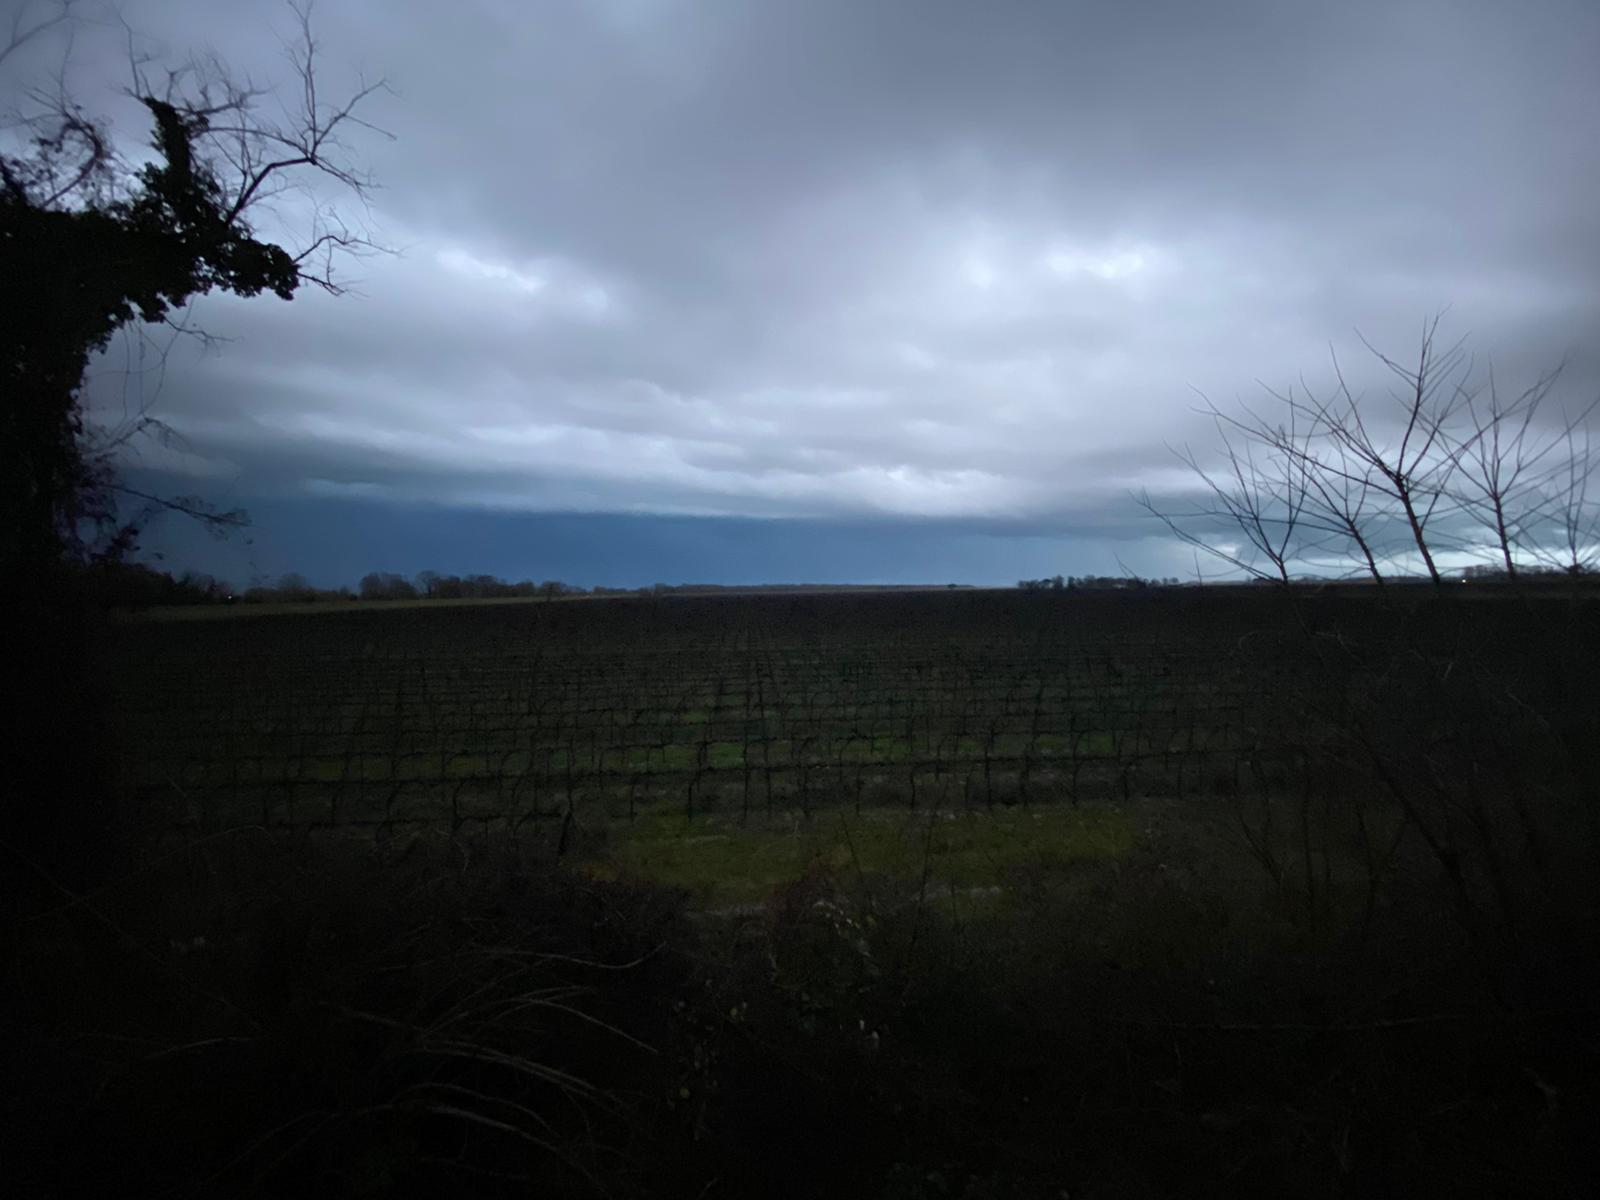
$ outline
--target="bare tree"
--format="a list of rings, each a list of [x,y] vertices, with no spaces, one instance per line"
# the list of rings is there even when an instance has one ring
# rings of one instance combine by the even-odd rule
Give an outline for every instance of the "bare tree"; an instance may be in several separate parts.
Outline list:
[[[1600,496],[1594,486],[1597,463],[1590,428],[1573,424],[1564,431],[1564,452],[1555,471],[1545,479],[1534,522],[1543,536],[1526,544],[1530,553],[1544,565],[1574,576],[1592,573],[1600,566]]]
[[[1450,480],[1460,460],[1460,448],[1447,442],[1445,433],[1469,394],[1464,382],[1472,369],[1463,338],[1441,352],[1435,344],[1441,313],[1424,324],[1416,367],[1410,367],[1384,354],[1362,338],[1364,344],[1403,385],[1401,391],[1389,393],[1400,409],[1399,434],[1387,434],[1381,425],[1367,420],[1334,355],[1338,387],[1331,402],[1308,401],[1311,413],[1337,445],[1348,466],[1320,462],[1321,471],[1376,490],[1394,500],[1403,516],[1413,544],[1435,586],[1443,584],[1428,533],[1430,522],[1451,510]]]
[[[1237,414],[1206,407],[1219,433],[1220,467],[1207,467],[1187,446],[1176,454],[1207,487],[1211,499],[1174,514],[1143,493],[1137,501],[1183,540],[1253,577],[1287,582],[1295,560],[1337,548],[1354,570],[1384,584],[1383,563],[1401,547],[1419,557],[1435,586],[1444,582],[1436,557],[1441,548],[1485,543],[1466,532],[1467,521],[1480,526],[1513,579],[1517,548],[1580,570],[1593,539],[1595,518],[1590,500],[1587,422],[1594,405],[1551,430],[1538,418],[1562,371],[1550,370],[1513,398],[1503,398],[1491,369],[1485,382],[1476,381],[1464,340],[1439,348],[1439,314],[1425,322],[1414,366],[1365,345],[1404,386],[1390,394],[1398,410],[1393,416],[1370,408],[1353,390],[1336,354],[1332,357],[1337,386],[1324,398],[1307,388],[1266,391],[1276,404],[1270,417],[1242,404]],[[1554,550],[1541,543],[1552,530],[1563,531]],[[1242,535],[1238,544],[1225,540],[1221,530]]]
[[[1512,582],[1518,578],[1517,551],[1525,547],[1538,553],[1542,536],[1540,514],[1549,501],[1549,488],[1558,476],[1574,467],[1575,432],[1585,424],[1594,404],[1553,431],[1540,426],[1537,417],[1564,369],[1564,363],[1540,375],[1535,382],[1509,400],[1502,398],[1492,366],[1488,372],[1486,400],[1479,391],[1466,390],[1462,430],[1458,439],[1447,429],[1446,438],[1452,438],[1457,480],[1455,494],[1463,510],[1488,532],[1490,546]]]
[[[1320,551],[1337,544],[1358,554],[1360,566],[1380,587],[1384,583],[1371,526],[1377,507],[1369,470],[1355,460],[1341,440],[1327,437],[1322,421],[1315,415],[1307,416],[1308,405],[1296,400],[1293,391],[1279,392],[1267,387],[1267,394],[1281,405],[1287,419],[1275,422],[1241,404],[1242,417],[1224,413],[1213,405],[1208,410],[1215,420],[1286,464],[1301,492],[1297,502],[1298,522],[1307,532],[1325,535],[1315,546]]]
[[[1212,406],[1211,411],[1223,451],[1223,464],[1215,473],[1203,466],[1189,446],[1173,451],[1207,487],[1210,496],[1176,518],[1157,505],[1145,490],[1136,501],[1194,549],[1206,552],[1257,579],[1288,585],[1291,565],[1305,550],[1302,523],[1309,487],[1304,456],[1278,453],[1275,441],[1223,415]],[[1217,525],[1237,531],[1243,540],[1236,549],[1206,530]],[[1292,443],[1297,435],[1290,431],[1283,435]]]

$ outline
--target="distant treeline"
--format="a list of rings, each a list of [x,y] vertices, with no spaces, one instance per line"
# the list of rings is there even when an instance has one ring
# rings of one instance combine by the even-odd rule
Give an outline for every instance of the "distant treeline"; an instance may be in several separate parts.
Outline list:
[[[186,571],[176,575],[145,564],[102,562],[83,568],[87,591],[105,607],[137,609],[168,606],[490,599],[553,599],[582,596],[641,596],[845,592],[891,592],[969,589],[971,585],[778,584],[740,585],[657,583],[641,588],[582,587],[555,580],[509,582],[488,574],[457,576],[424,570],[411,579],[396,573],[374,572],[362,577],[356,587],[316,588],[299,573],[288,573],[271,582],[257,582],[242,588],[202,572]],[[1019,580],[1017,586],[1025,591],[1124,591],[1185,585],[1178,577],[1144,578],[1132,576],[1059,576]],[[1507,573],[1490,566],[1469,566],[1456,579],[1481,583],[1507,582]],[[1518,573],[1530,579],[1561,579],[1568,574],[1553,568],[1524,568]],[[1322,586],[1343,581],[1308,577],[1303,583]],[[1393,582],[1427,582],[1424,577]]]
[[[789,593],[944,591],[974,588],[969,584],[852,584],[778,583],[725,585],[721,584],[699,583],[672,585],[657,583],[649,587],[631,590],[595,588],[593,593],[668,595]]]
[[[270,582],[259,581],[242,588],[202,572],[186,571],[176,575],[145,564],[103,562],[84,569],[87,590],[108,607],[121,608],[221,604],[264,604],[438,599],[545,598],[587,594],[583,588],[557,581],[519,581],[512,584],[490,575],[456,576],[424,571],[412,579],[393,573],[375,572],[364,576],[355,587],[317,588],[299,573],[287,573]]]
[[[860,585],[792,584],[737,585],[656,583],[642,588],[582,587],[555,580],[509,582],[488,574],[461,576],[424,571],[411,578],[391,572],[372,572],[361,578],[356,587],[316,588],[300,573],[287,573],[270,582],[258,581],[242,588],[202,572],[186,571],[176,575],[142,563],[101,562],[84,569],[89,591],[107,607],[136,609],[162,606],[387,601],[507,599],[551,599],[580,596],[641,596],[858,591],[946,590],[969,585]]]
[[[1017,586],[1023,590],[1042,591],[1059,591],[1071,589],[1116,590],[1136,589],[1154,586],[1178,586],[1181,581],[1176,577],[1157,579],[1146,579],[1135,576],[1057,576],[1047,578],[1019,580]]]

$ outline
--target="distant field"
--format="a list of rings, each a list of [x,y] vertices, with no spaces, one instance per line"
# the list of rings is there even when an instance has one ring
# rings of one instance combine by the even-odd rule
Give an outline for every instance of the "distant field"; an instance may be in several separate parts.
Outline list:
[[[320,621],[260,611],[256,618],[129,622],[114,634],[125,803],[136,824],[184,837],[244,826],[388,836],[419,830],[524,832],[578,844],[606,829],[618,863],[634,861],[668,823],[756,824],[771,831],[791,817],[940,811],[982,813],[1155,797],[1203,804],[1335,788],[1344,762],[1322,710],[1394,684],[1394,662],[1415,662],[1447,679],[1456,619],[1471,620],[1474,652],[1502,653],[1508,670],[1539,660],[1521,653],[1531,632],[1549,632],[1519,604],[1376,606],[1370,597],[1327,596],[1301,605],[1238,589],[1114,595],[955,591],[612,598],[601,604],[527,601],[320,606]],[[664,877],[700,869],[675,851],[645,872]],[[801,857],[804,838],[757,852]],[[1418,719],[1394,692],[1396,718]],[[1563,621],[1579,611],[1550,602]]]
[[[130,623],[228,619],[237,617],[347,613],[359,609],[447,608],[539,604],[549,602],[545,596],[515,596],[484,598],[390,600],[324,599],[308,602],[166,605],[119,613],[119,620]],[[912,593],[980,590],[965,586],[924,584],[918,585],[800,585],[770,588],[754,587],[730,587],[701,591],[690,588],[669,592],[662,598],[689,599],[732,597]],[[580,593],[558,596],[559,602],[637,599],[637,593]]]
[[[354,611],[379,609],[446,608],[493,606],[518,606],[547,603],[544,597],[508,597],[461,599],[423,599],[374,601],[354,600],[322,600],[311,602],[204,604],[157,607],[119,614],[121,620],[128,623],[152,623],[224,620],[256,616],[312,615],[348,614]],[[561,601],[601,598],[586,596],[561,597]]]
[[[512,1133],[474,1161],[517,1170],[572,1097],[529,1085],[529,1065],[619,1097],[618,1146],[647,1127],[681,1131],[661,1152],[676,1162],[708,1132],[728,1146],[829,1146],[862,1122],[892,1188],[841,1186],[793,1193],[903,1197],[1184,1194],[1206,1178],[1251,1195],[1552,1195],[1593,1143],[1594,857],[1600,842],[1600,609],[1572,591],[1328,589],[1325,593],[1206,588],[1116,594],[955,591],[631,598],[579,603],[373,605],[115,624],[108,632],[126,823],[158,836],[126,839],[129,867],[89,896],[47,896],[48,911],[18,926],[20,994],[38,1010],[38,1054],[19,1094],[42,1095],[74,1059],[90,1063],[80,1092],[106,1095],[94,1122],[63,1122],[62,1147],[100,1151],[114,1180],[164,1137],[173,1163],[253,1145],[273,1171],[303,1113],[303,1080],[331,1079],[309,1111],[346,1114],[323,1137],[331,1179],[376,1111],[393,1110],[372,1157],[468,1144],[405,1106],[426,1086]],[[1167,1162],[1166,1191],[1057,1161],[1060,1146],[1112,1147],[1120,1163]],[[616,1194],[715,1195],[727,1173],[709,1168],[691,1184]],[[996,1164],[1038,1164],[1039,1190],[1017,1189]],[[591,1146],[591,1109],[576,1109],[573,1136]],[[950,1166],[952,1147],[988,1156]]]
[[[660,598],[581,604],[531,602],[357,606],[309,622],[269,613],[254,619],[127,625],[119,638],[128,789],[164,821],[206,829],[238,824],[377,827],[445,823],[453,827],[561,818],[569,807],[625,814],[667,805],[686,814],[891,805],[983,807],[1131,791],[1134,787],[1202,788],[1207,771],[1229,770],[1259,686],[1227,667],[1231,650],[1252,621],[1235,605],[1224,625],[1179,598],[1066,600],[1059,597],[970,592]]]

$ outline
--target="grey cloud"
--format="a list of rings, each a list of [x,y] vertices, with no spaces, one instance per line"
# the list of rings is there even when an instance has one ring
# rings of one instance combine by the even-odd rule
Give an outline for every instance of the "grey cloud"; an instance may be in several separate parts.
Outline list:
[[[1142,528],[1107,518],[1129,487],[1173,478],[1164,442],[1205,441],[1195,389],[1222,402],[1307,378],[1326,384],[1330,341],[1363,382],[1377,380],[1353,333],[1404,351],[1425,314],[1452,303],[1447,325],[1522,378],[1576,349],[1566,388],[1586,399],[1600,387],[1593,337],[1600,324],[1599,9],[1588,3],[998,3],[820,0],[789,4],[644,0],[533,4],[400,2],[327,5],[319,12],[332,86],[357,66],[392,77],[400,95],[378,114],[399,140],[359,146],[382,182],[373,218],[404,256],[360,263],[364,297],[204,302],[201,321],[238,341],[169,375],[160,410],[210,464],[234,464],[239,487],[506,507],[808,515],[893,513]],[[145,10],[179,45],[191,16],[233,62],[271,61],[261,6],[184,3]]]

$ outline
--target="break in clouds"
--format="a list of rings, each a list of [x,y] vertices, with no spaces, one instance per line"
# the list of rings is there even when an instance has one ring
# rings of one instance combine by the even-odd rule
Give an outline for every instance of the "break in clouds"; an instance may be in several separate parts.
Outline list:
[[[989,521],[1054,532],[1146,536],[1128,490],[1176,494],[1190,483],[1163,443],[1208,442],[1197,391],[1223,404],[1273,386],[1330,384],[1330,342],[1358,383],[1382,381],[1356,336],[1409,356],[1425,316],[1450,305],[1444,325],[1517,381],[1573,352],[1561,393],[1575,405],[1598,393],[1592,338],[1600,323],[1600,9],[1591,3],[993,3],[834,0],[763,4],[666,0],[542,3],[349,0],[317,9],[326,87],[383,74],[395,89],[367,114],[396,138],[356,135],[351,146],[381,185],[363,218],[398,254],[345,264],[359,295],[201,301],[194,321],[229,341],[213,354],[179,343],[155,408],[187,448],[144,447],[138,462],[243,496],[342,497],[470,509]],[[188,1],[125,6],[129,22],[178,51],[201,43],[264,82],[288,77],[270,31],[289,27],[272,5]],[[96,403],[122,403],[124,345],[100,363]]]

